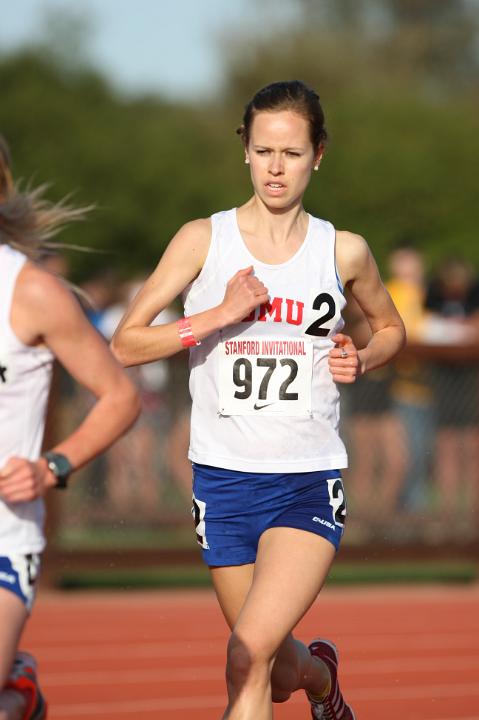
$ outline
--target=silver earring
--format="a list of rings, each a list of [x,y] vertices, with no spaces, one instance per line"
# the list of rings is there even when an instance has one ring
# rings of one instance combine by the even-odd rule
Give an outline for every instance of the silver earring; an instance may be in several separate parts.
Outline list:
[[[249,164],[250,163],[249,158],[245,158],[245,164]]]
[[[314,166],[314,171],[318,171],[319,169],[319,164],[318,164]]]

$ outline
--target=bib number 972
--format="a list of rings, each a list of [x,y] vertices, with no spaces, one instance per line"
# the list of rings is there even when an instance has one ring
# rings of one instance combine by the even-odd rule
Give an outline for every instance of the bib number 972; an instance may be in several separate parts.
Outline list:
[[[266,369],[259,385],[258,400],[268,400],[268,389],[272,375],[279,363],[281,367],[289,368],[289,373],[279,387],[278,399],[287,401],[298,400],[298,392],[288,392],[288,388],[295,379],[298,373],[298,364],[293,358],[262,358],[260,357],[256,359],[256,367]],[[234,362],[233,369],[233,381],[236,386],[243,389],[234,392],[234,398],[245,399],[251,397],[253,386],[253,364],[248,358],[239,358]]]
[[[311,400],[312,351],[310,342],[302,339],[294,341],[254,339],[244,341],[226,341],[219,346],[219,411],[221,415],[263,414],[306,415],[310,414]]]

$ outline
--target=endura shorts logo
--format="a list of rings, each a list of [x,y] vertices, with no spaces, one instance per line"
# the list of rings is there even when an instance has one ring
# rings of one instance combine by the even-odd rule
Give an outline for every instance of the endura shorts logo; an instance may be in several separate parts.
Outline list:
[[[16,583],[16,577],[12,574],[7,573],[2,571],[0,571],[0,582],[5,582],[12,585]]]
[[[315,522],[317,522],[335,531],[336,529],[335,525],[324,519],[316,516],[315,516],[311,519]]]

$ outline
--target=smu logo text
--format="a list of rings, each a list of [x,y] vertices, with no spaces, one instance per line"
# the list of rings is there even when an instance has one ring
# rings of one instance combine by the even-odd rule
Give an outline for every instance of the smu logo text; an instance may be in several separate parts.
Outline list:
[[[294,325],[301,325],[303,321],[304,302],[288,298],[274,297],[269,303],[260,305],[259,308],[254,309],[250,314],[242,320],[242,322],[265,321],[281,323],[284,322]]]

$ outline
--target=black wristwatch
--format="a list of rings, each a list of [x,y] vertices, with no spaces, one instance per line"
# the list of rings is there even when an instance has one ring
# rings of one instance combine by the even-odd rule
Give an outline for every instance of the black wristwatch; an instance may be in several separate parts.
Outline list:
[[[46,452],[42,455],[47,461],[48,468],[55,476],[57,481],[54,487],[58,489],[66,489],[68,484],[68,479],[73,469],[71,464],[67,457],[61,454],[52,452]]]

